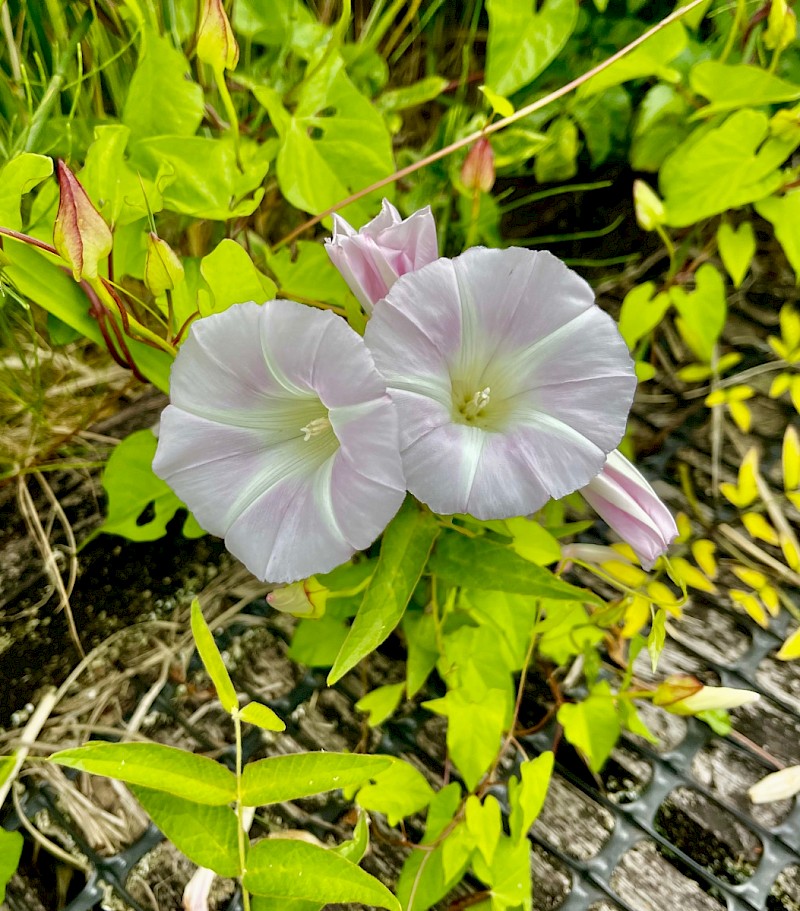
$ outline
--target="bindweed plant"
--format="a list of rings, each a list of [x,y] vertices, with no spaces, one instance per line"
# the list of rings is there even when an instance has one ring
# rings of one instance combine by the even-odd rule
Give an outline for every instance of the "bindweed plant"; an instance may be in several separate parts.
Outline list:
[[[756,698],[748,691],[705,686],[689,675],[652,678],[672,624],[680,620],[688,591],[720,593],[719,532],[732,548],[723,567],[739,580],[726,591],[734,604],[762,626],[792,599],[762,569],[778,565],[787,582],[800,572],[800,546],[785,511],[798,505],[800,446],[790,426],[782,442],[784,497],[776,499],[759,468],[758,451],[741,443],[738,480],[719,477],[723,435],[751,431],[754,367],[735,374],[743,356],[725,340],[729,296],[747,285],[766,225],[796,274],[800,73],[794,13],[783,1],[750,18],[746,5],[696,0],[671,12],[638,4],[491,2],[464,4],[453,24],[435,2],[395,24],[398,3],[314,12],[302,2],[237,1],[233,15],[222,1],[160,3],[99,4],[103,18],[66,4],[55,53],[41,46],[45,28],[33,3],[13,3],[32,37],[7,49],[18,92],[0,92],[5,160],[0,173],[0,285],[8,307],[39,307],[53,339],[86,338],[105,348],[119,367],[170,396],[157,429],[132,433],[113,450],[102,479],[109,503],[101,531],[141,542],[161,538],[180,509],[183,535],[215,534],[254,575],[270,584],[269,605],[296,618],[289,654],[298,663],[326,670],[332,687],[396,635],[404,647],[406,678],[370,689],[356,705],[372,727],[388,724],[411,699],[447,721],[446,746],[453,777],[437,791],[415,767],[390,757],[319,752],[243,762],[242,725],[279,733],[283,723],[264,705],[240,702],[197,604],[191,609],[194,640],[235,733],[233,767],[157,744],[96,742],[54,754],[55,763],[125,781],[166,836],[201,868],[240,880],[245,907],[309,910],[337,901],[416,911],[434,906],[467,872],[482,884],[492,910],[531,907],[530,828],[544,804],[554,752],[534,755],[526,736],[554,730],[598,773],[624,731],[653,740],[639,709],[647,702],[728,731],[726,710]],[[631,217],[652,237],[647,259],[626,276],[618,324],[597,305],[590,285],[552,252],[508,245],[502,230],[521,206],[574,191],[573,177],[621,160],[640,176],[630,186]],[[637,384],[655,380],[658,369],[711,413],[713,490],[742,512],[741,521],[712,528],[700,509],[676,518],[632,461],[626,430]],[[278,836],[250,842],[252,808],[343,788],[361,808],[352,841],[331,848]],[[788,303],[770,340],[771,397],[799,401],[800,319]],[[381,814],[409,852],[394,894],[358,866],[369,845],[367,813]],[[536,718],[523,717],[523,695],[535,674],[550,692]],[[609,546],[588,538],[587,502],[621,540]],[[460,53],[439,64],[430,48],[451,28]],[[784,661],[800,655],[797,631],[777,656]],[[553,186],[520,196],[514,186],[526,180]],[[35,471],[36,451],[10,472]]]

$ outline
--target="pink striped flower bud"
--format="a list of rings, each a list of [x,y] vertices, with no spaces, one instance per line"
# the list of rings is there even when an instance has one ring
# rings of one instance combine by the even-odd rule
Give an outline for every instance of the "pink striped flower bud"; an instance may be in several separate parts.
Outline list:
[[[217,70],[234,70],[238,62],[239,48],[223,5],[222,0],[204,0],[197,38],[197,57]]]
[[[488,193],[493,187],[495,180],[494,154],[489,140],[485,137],[481,137],[471,148],[463,164],[461,172],[461,180],[466,188],[472,190],[477,189],[484,193]]]
[[[59,254],[69,265],[76,281],[97,278],[99,262],[110,254],[114,242],[111,231],[75,176],[62,160],[58,160],[58,177],[60,193],[59,205],[54,228],[54,245]]]
[[[366,312],[371,315],[374,304],[384,296],[400,276],[418,269],[438,259],[438,244],[434,220],[429,206],[417,211],[404,221],[397,210],[388,200],[384,200],[380,214],[357,231],[338,215],[333,215],[334,227],[333,237],[326,241],[326,249],[332,261]]]
[[[669,545],[678,534],[676,523],[670,512],[643,476],[619,451],[615,450],[608,454],[603,470],[580,491],[585,500],[635,552],[645,569],[650,569],[658,558],[665,553]]]

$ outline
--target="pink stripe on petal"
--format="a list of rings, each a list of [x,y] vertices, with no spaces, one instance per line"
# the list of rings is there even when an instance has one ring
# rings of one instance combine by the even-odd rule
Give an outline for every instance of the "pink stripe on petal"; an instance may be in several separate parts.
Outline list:
[[[586,500],[617,534],[630,545],[639,557],[645,569],[650,569],[654,563],[667,549],[678,533],[674,518],[641,473],[619,451],[612,451],[603,469],[581,492]]]

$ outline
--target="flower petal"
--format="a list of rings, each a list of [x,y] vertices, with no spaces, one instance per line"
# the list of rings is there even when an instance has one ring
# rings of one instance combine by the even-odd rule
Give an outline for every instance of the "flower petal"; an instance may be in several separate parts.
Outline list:
[[[397,413],[362,339],[335,315],[287,301],[272,301],[265,305],[241,304],[194,324],[172,370],[173,403],[164,412],[153,470],[167,481],[194,513],[202,527],[225,538],[227,547],[256,575],[277,582],[288,582],[332,569],[372,542],[397,511],[406,493],[399,452]]]
[[[400,278],[376,307],[364,336],[397,406],[403,463],[410,492],[441,513],[467,512],[481,519],[504,518],[534,512],[550,497],[560,497],[581,487],[602,470],[606,455],[621,439],[635,388],[632,359],[613,321],[596,306],[589,286],[550,254],[517,249],[491,250],[475,247],[453,260],[442,259]]]

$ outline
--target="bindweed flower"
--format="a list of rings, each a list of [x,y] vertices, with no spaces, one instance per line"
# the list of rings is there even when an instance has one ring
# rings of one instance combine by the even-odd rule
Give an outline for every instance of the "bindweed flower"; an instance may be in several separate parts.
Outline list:
[[[226,547],[258,577],[275,582],[290,582],[332,569],[375,540],[401,505],[405,492],[398,446],[397,416],[383,381],[360,337],[335,315],[285,300],[275,300],[263,305],[245,302],[194,323],[171,371],[171,402],[162,415],[158,446],[153,465],[156,474],[168,482],[206,530],[225,539]]]
[[[601,472],[580,491],[583,497],[604,520],[615,531],[632,547],[645,569],[650,569],[658,558],[665,552],[678,533],[674,518],[641,473],[620,453],[615,450],[609,454]]]
[[[755,702],[759,700],[759,694],[750,690],[722,687],[704,686],[700,691],[686,698],[664,707],[669,711],[678,714],[695,714],[702,711],[725,710],[735,708]]]
[[[184,888],[182,899],[182,905],[183,911],[209,911],[209,898],[212,887],[217,874],[209,868],[198,867]]]
[[[333,215],[334,230],[332,238],[326,239],[326,249],[330,258],[366,312],[370,314],[375,303],[385,295],[399,277],[438,259],[438,245],[435,223],[429,206],[425,207],[403,220],[397,210],[389,201],[384,199],[380,213],[357,232],[339,215]]]
[[[276,589],[267,594],[266,601],[276,610],[298,617],[311,618],[315,619],[324,615],[329,591],[317,581],[315,577],[311,578]]]
[[[666,217],[665,207],[662,201],[651,187],[644,181],[637,179],[633,185],[633,195],[636,218],[640,226],[646,231],[653,231],[660,225],[664,224]]]
[[[561,497],[583,486],[601,470],[606,455],[620,441],[636,385],[631,357],[612,319],[596,306],[590,286],[551,254],[514,248],[503,250],[472,248],[454,259],[442,259],[400,278],[375,308],[364,338],[398,408],[402,457],[407,486],[414,495],[440,514],[467,513],[479,519],[505,518],[533,513],[551,497]]]
[[[77,179],[63,161],[58,160],[59,204],[54,227],[54,245],[59,254],[71,267],[75,281],[97,278],[99,262],[110,254],[113,243],[112,233],[105,221],[93,204]]]

